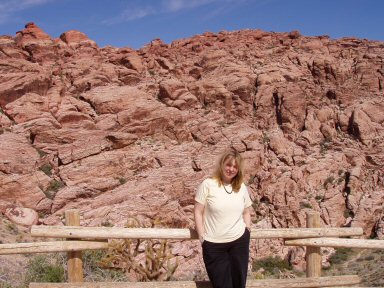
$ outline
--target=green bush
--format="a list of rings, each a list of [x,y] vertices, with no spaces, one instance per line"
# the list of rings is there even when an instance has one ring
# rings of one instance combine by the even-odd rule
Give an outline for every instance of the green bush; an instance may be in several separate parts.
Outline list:
[[[265,132],[263,132],[262,141],[263,144],[269,144],[270,140],[270,139],[267,133]]]
[[[369,255],[365,257],[364,260],[367,261],[371,261],[375,259],[375,257],[373,255]]]
[[[300,203],[300,207],[301,209],[306,208],[312,209],[313,208],[311,204],[307,202],[300,202],[299,205]]]
[[[128,181],[123,177],[121,177],[117,180],[119,180],[120,185],[122,185],[126,183]]]
[[[49,164],[45,164],[43,165],[39,168],[39,169],[44,172],[47,176],[51,176],[52,174],[52,166]]]
[[[254,271],[258,271],[261,267],[262,268],[264,269],[266,274],[271,275],[276,274],[277,271],[291,270],[292,268],[287,260],[285,260],[277,256],[273,257],[274,256],[267,256],[269,257],[262,258],[254,261],[252,267],[253,272]]]
[[[326,189],[329,184],[333,184],[335,180],[336,179],[332,176],[330,176],[326,178],[323,185],[324,189],[325,187]]]
[[[34,282],[50,283],[55,282],[65,282],[65,272],[64,265],[63,261],[59,260],[57,256],[55,257],[51,257],[40,255],[38,255],[29,260],[27,267],[27,270],[24,281],[27,283]]]
[[[345,218],[352,217],[354,216],[353,210],[352,212],[350,209],[345,209],[343,213],[343,214]]]
[[[50,183],[49,187],[46,189],[49,191],[57,192],[58,190],[64,186],[65,186],[64,182],[56,180],[52,180]]]
[[[52,199],[54,198],[56,194],[59,189],[65,186],[65,183],[61,181],[56,180],[52,180],[49,185],[47,189],[44,192],[44,194],[48,197],[46,198]]]
[[[346,261],[352,252],[351,248],[337,248],[335,254],[332,255],[329,260],[330,264],[334,265],[335,264],[340,264]]]

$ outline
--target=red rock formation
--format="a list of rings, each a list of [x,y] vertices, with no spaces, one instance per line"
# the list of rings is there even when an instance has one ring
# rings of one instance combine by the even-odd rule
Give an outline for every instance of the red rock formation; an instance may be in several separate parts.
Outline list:
[[[36,225],[39,217],[37,212],[35,210],[28,208],[24,208],[16,207],[14,208],[10,208],[6,209],[4,214],[13,222],[17,224],[27,226]]]
[[[59,224],[64,210],[75,207],[82,211],[82,225],[99,225],[107,220],[116,225],[123,225],[129,216],[136,215],[146,223],[159,218],[172,227],[193,227],[193,197],[197,184],[212,171],[217,156],[223,149],[231,147],[242,153],[246,160],[246,181],[255,204],[254,224],[258,227],[301,227],[305,225],[305,211],[319,210],[324,226],[362,226],[367,236],[383,237],[383,221],[384,101],[383,42],[346,38],[332,40],[326,36],[306,37],[295,31],[287,33],[272,33],[256,30],[209,33],[175,41],[168,46],[158,39],[139,50],[108,47],[102,49],[80,31],[68,31],[54,41],[34,24],[29,24],[14,37],[0,36],[0,162],[0,209],[3,214],[11,207],[32,209],[45,215],[40,221],[47,224]],[[287,256],[299,267],[303,252],[285,247],[277,240],[262,240],[252,244],[252,258],[272,253]],[[187,254],[182,247],[175,246],[174,251],[182,256],[181,264],[199,267],[197,243],[183,243],[191,247]]]
[[[66,43],[67,44],[71,44],[75,43],[77,44],[83,42],[87,42],[87,41],[91,42],[91,40],[83,33],[79,31],[75,30],[70,30],[60,35],[60,39]]]
[[[20,31],[16,32],[16,37],[15,35],[14,39],[17,45],[21,47],[25,47],[32,44],[42,45],[51,44],[53,42],[50,36],[47,34],[34,23],[30,22],[25,25],[25,29],[24,29]]]

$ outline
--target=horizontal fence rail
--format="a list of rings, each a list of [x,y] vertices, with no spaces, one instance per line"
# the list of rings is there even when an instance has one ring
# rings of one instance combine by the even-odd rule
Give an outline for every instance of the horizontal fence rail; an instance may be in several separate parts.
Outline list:
[[[42,242],[20,243],[0,244],[0,254],[19,254],[40,253],[63,252],[68,252],[88,250],[108,249],[108,242],[78,241],[53,241],[49,242]]]
[[[110,239],[176,239],[180,240],[187,239],[198,239],[196,231],[192,229],[149,228],[130,228],[108,227],[92,227],[70,226],[38,226],[36,225],[31,227],[31,235],[41,237],[74,238]],[[263,229],[252,229],[251,234],[251,239],[283,238],[287,239],[313,237],[338,237],[359,236],[363,235],[363,229],[359,227],[339,228],[297,228]]]
[[[287,240],[283,243],[287,246],[303,246],[326,247],[334,247],[350,248],[373,249],[384,249],[384,240],[361,239],[357,239],[323,238],[309,238],[307,239],[303,239]]]
[[[82,263],[82,250],[109,249],[108,239],[157,239],[180,240],[197,240],[198,236],[195,230],[191,229],[151,228],[94,227],[80,227],[80,214],[78,210],[67,210],[65,214],[66,226],[51,226],[35,225],[31,227],[31,235],[37,237],[60,238],[60,241],[42,242],[0,244],[0,254],[14,254],[60,252],[67,252],[67,259],[68,283],[30,283],[28,287],[35,288],[73,288],[81,287],[112,288],[128,287],[133,288],[211,288],[209,281],[176,281],[154,282],[94,282],[84,283]],[[384,240],[349,239],[344,237],[358,237],[363,236],[363,229],[359,227],[345,227],[341,228],[329,227],[321,227],[319,212],[308,212],[306,228],[283,228],[251,229],[251,239],[272,239],[277,238],[284,239],[284,244],[288,246],[306,246],[306,278],[280,279],[264,279],[258,280],[248,279],[247,287],[293,288],[330,287],[344,287],[359,284],[361,279],[356,275],[349,275],[321,277],[321,256],[320,247],[342,247],[384,249]],[[63,238],[68,240],[62,242]]]
[[[333,287],[343,285],[352,285],[359,284],[360,278],[356,275],[343,275],[341,276],[318,277],[308,278],[276,279],[247,280],[246,287],[265,288],[263,287],[274,288],[301,288],[324,287]],[[129,282],[121,283],[123,282],[87,283],[61,283],[63,284],[55,283],[32,283],[28,286],[31,288],[75,288],[79,287],[94,288],[138,288],[212,288],[211,284],[207,281],[167,281],[163,282]]]
[[[56,226],[33,226],[31,232],[31,236],[62,238],[71,238],[72,241],[58,241],[44,242],[18,243],[0,244],[0,254],[16,254],[39,253],[80,251],[87,250],[108,249],[108,243],[99,240],[116,239],[179,239],[177,240],[197,239],[196,232],[192,229],[129,228],[107,227]],[[345,239],[339,238],[318,238],[296,239],[306,237],[336,236],[340,237],[355,236],[359,236],[364,233],[360,227],[353,228],[293,228],[271,229],[252,229],[251,236],[252,239],[257,239],[280,238],[289,239],[296,238],[293,240],[286,240],[284,245],[291,246],[318,246],[369,248],[383,248],[384,244],[384,240]],[[96,239],[100,241],[73,241],[72,239]]]

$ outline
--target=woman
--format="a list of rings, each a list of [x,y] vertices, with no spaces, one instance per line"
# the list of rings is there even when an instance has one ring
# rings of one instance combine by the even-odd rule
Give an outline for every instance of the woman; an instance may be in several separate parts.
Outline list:
[[[221,157],[212,178],[205,179],[198,188],[195,198],[195,207],[194,212],[196,229],[202,245],[204,263],[210,280],[214,288],[244,288],[246,283],[249,254],[249,248],[251,217],[251,208],[252,202],[250,198],[246,187],[243,182],[243,160],[240,154],[235,151],[227,151]]]

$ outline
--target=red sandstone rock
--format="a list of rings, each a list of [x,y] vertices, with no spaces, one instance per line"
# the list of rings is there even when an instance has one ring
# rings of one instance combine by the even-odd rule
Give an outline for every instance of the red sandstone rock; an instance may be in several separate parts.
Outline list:
[[[24,208],[17,207],[13,208],[10,208],[6,209],[5,213],[4,213],[6,217],[13,222],[17,224],[25,226],[29,226],[36,225],[38,222],[38,213],[32,209],[28,208]]]
[[[0,142],[1,146],[0,153],[0,157],[1,161],[0,166],[0,171],[5,174],[18,174],[22,175],[36,171],[36,164],[39,159],[39,155],[37,150],[32,146],[30,144],[29,139],[22,135],[17,134],[8,132],[3,132],[0,136]]]
[[[174,79],[166,80],[160,83],[159,90],[159,99],[167,105],[170,106],[175,107],[182,110],[190,108],[189,109],[197,107],[198,102],[195,96],[188,91],[184,85],[180,82]]]
[[[108,47],[101,49],[80,31],[67,31],[54,41],[34,24],[30,24],[14,37],[0,36],[0,209],[3,214],[9,207],[28,208],[47,214],[42,223],[62,225],[61,215],[69,208],[81,209],[83,225],[98,225],[107,220],[117,226],[123,226],[129,217],[135,215],[148,225],[159,218],[170,227],[193,227],[193,195],[198,184],[211,173],[219,153],[230,147],[240,152],[246,160],[246,182],[255,205],[254,227],[305,227],[305,212],[314,210],[320,212],[323,226],[362,226],[367,237],[373,231],[382,238],[384,135],[383,68],[384,44],[380,42],[348,38],[333,40],[326,36],[306,37],[295,31],[287,33],[273,33],[255,30],[209,33],[175,41],[169,46],[157,39],[139,50]],[[251,244],[252,258],[275,254],[289,258],[295,266],[302,267],[303,251],[285,247],[281,240],[264,239]],[[195,277],[187,272],[191,265],[199,270],[200,247],[194,243],[182,243],[172,249],[180,258],[179,277]]]
[[[31,44],[45,45],[52,44],[53,42],[50,36],[32,22],[25,24],[25,29],[21,30],[16,33],[15,41],[19,46],[24,47]]]
[[[70,45],[73,44],[79,44],[83,42],[95,43],[89,39],[85,34],[79,31],[75,30],[70,30],[60,35],[60,39],[64,42]]]
[[[0,75],[1,86],[0,87],[0,104],[3,110],[5,110],[7,104],[12,102],[27,93],[31,92],[42,96],[46,94],[50,84],[50,78],[49,71],[37,64],[25,60],[15,59],[9,62],[9,59],[0,60],[2,72]]]
[[[52,64],[57,61],[58,57],[55,43],[48,34],[47,34],[35,24],[31,22],[25,25],[25,29],[17,32],[14,38],[16,44],[24,50],[27,54],[26,59],[30,59],[32,62],[36,62],[41,63],[43,62]]]

